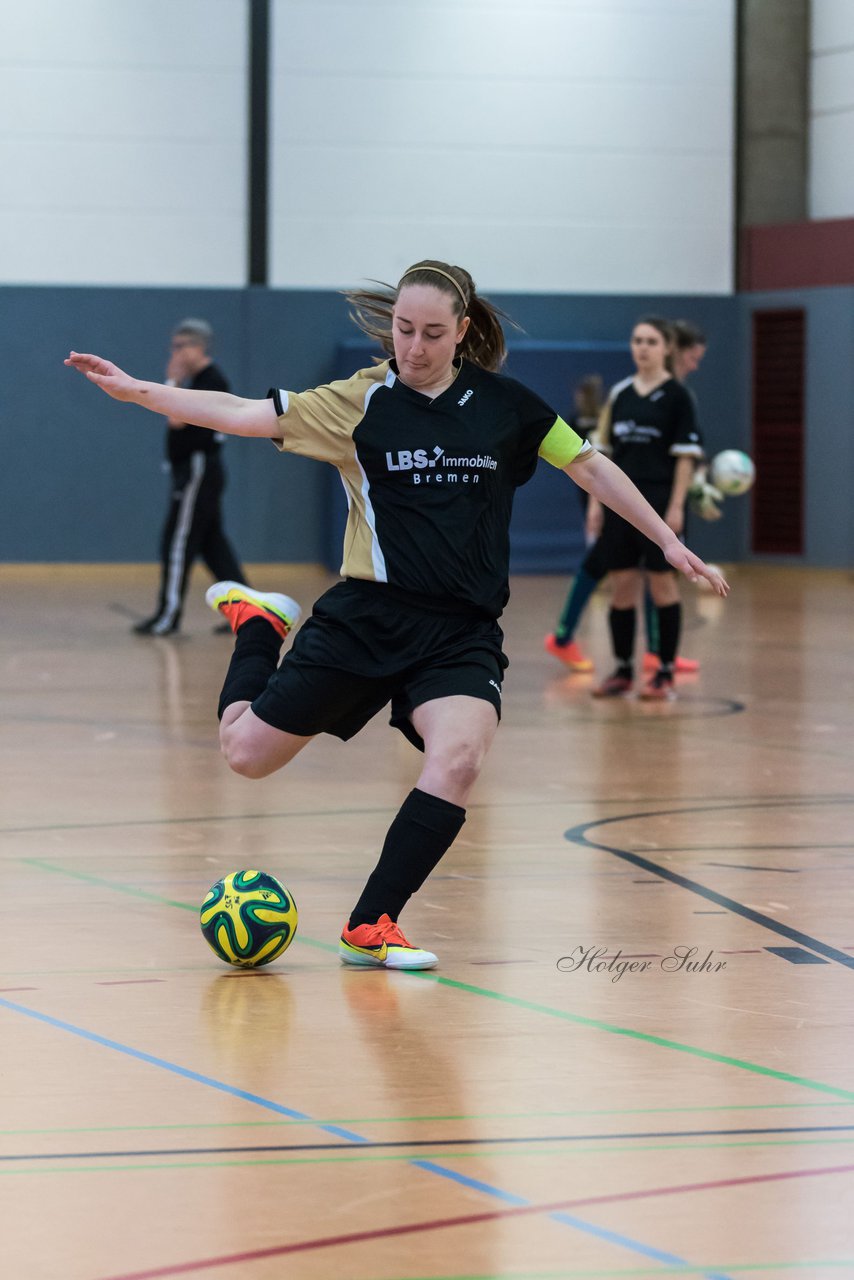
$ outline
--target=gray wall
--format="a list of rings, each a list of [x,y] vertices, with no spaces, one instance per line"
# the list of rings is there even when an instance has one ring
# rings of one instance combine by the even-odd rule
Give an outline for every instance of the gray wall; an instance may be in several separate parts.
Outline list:
[[[211,320],[217,336],[215,352],[236,392],[263,397],[272,381],[308,386],[328,377],[334,344],[314,339],[348,323],[340,299],[333,295],[270,295],[263,291],[24,287],[0,289],[0,331],[8,358],[0,396],[5,465],[0,473],[0,559],[7,561],[149,561],[157,558],[157,536],[168,495],[168,481],[161,469],[165,428],[160,418],[110,400],[61,362],[70,348],[104,354],[138,376],[159,380],[163,377],[171,328],[183,315],[201,315]],[[315,463],[276,454],[272,445],[233,439],[226,444],[228,526],[241,553],[248,560],[316,561],[322,559],[322,492]]]
[[[237,392],[262,397],[272,382],[298,391],[332,377],[340,345],[356,334],[338,293],[312,291],[9,287],[0,290],[0,330],[7,359],[0,394],[4,465],[0,474],[0,561],[151,561],[157,558],[157,536],[169,489],[160,468],[164,431],[159,418],[109,399],[61,364],[70,347],[102,353],[141,377],[162,379],[170,329],[185,314],[209,317],[217,333],[216,353]],[[494,300],[522,325],[527,339],[625,341],[635,318],[647,310],[693,318],[711,338],[706,360],[693,380],[710,453],[729,446],[749,449],[749,319],[753,308],[804,305],[808,312],[808,499],[807,564],[850,564],[854,539],[847,486],[852,458],[854,290],[844,288],[733,297],[687,297],[494,295]],[[241,554],[248,561],[322,562],[327,554],[331,490],[320,464],[279,454],[264,442],[231,440],[225,445],[230,482],[226,500],[228,525]],[[690,541],[700,553],[717,562],[749,559],[749,498],[728,500],[725,519],[715,526],[694,520]]]

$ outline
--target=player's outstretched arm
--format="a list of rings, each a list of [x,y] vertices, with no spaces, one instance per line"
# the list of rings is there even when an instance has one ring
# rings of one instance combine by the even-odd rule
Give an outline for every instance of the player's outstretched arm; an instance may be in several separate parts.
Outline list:
[[[676,535],[654,510],[629,478],[609,459],[599,452],[588,452],[564,468],[568,475],[585,490],[636,527],[645,535],[660,546],[669,563],[692,581],[704,578],[718,595],[727,596],[729,589],[728,584],[718,571],[708,566],[697,556],[681,543]]]
[[[139,380],[129,375],[112,362],[93,354],[85,354],[72,351],[64,362],[66,366],[76,369],[112,398],[127,403],[132,403],[172,419],[228,434],[274,438],[281,434],[272,400],[250,400],[223,392],[188,389]]]

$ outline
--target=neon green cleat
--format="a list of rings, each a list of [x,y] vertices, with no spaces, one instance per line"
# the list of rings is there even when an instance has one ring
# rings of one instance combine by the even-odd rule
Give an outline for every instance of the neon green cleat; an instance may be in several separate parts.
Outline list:
[[[289,597],[278,593],[263,593],[233,581],[224,581],[215,584],[208,589],[205,596],[206,602],[211,609],[222,613],[235,633],[241,625],[253,617],[261,617],[271,623],[283,640],[298,622],[301,615],[301,609],[298,603]]]

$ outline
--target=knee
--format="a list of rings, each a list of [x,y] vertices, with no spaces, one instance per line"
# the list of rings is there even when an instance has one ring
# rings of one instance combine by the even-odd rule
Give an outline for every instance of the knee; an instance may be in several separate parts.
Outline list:
[[[445,790],[456,796],[466,796],[478,778],[483,764],[484,752],[480,744],[464,742],[445,752],[432,763],[432,769],[442,780]]]
[[[654,605],[658,608],[664,608],[680,602],[680,597],[678,585],[675,579],[669,578],[664,583],[651,583],[650,592]]]
[[[221,751],[230,769],[240,776],[252,779],[259,779],[265,777],[270,771],[265,762],[261,758],[256,750],[238,734],[223,731],[221,735]]]

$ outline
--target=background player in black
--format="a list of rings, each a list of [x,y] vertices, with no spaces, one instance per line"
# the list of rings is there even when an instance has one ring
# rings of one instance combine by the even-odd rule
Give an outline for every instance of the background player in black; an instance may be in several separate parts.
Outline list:
[[[691,395],[669,372],[668,363],[672,340],[667,322],[659,317],[645,317],[635,324],[631,338],[631,350],[637,374],[613,388],[598,443],[609,451],[615,463],[631,477],[677,538],[684,530],[686,500],[696,465],[703,452]],[[681,608],[677,583],[660,548],[613,512],[604,510],[593,500],[587,519],[592,532],[601,527],[604,564],[612,576],[613,591],[609,620],[617,669],[593,691],[596,696],[618,696],[632,689],[636,615],[646,577],[658,615],[660,666],[640,696],[652,699],[673,697],[673,667],[681,626]]]
[[[706,335],[694,322],[683,319],[668,320],[672,340],[670,360],[670,369],[676,379],[687,387],[686,379],[697,371],[708,349]],[[647,639],[647,646],[643,661],[643,670],[650,672],[656,671],[660,665],[658,625],[658,616],[648,586],[644,594],[644,608]],[[721,514],[712,497],[713,491],[706,485],[704,489],[704,502],[697,503],[691,494],[687,509],[701,512],[705,520],[716,520]],[[694,674],[700,670],[700,661],[677,653],[673,665],[674,674]],[[691,388],[687,388],[692,399],[696,416],[698,412],[696,395]],[[701,468],[697,465],[694,472],[692,488],[696,485]],[[682,532],[683,541],[687,536],[687,523]]]
[[[575,633],[590,597],[608,573],[602,552],[601,540],[595,537],[577,571],[554,631],[545,636],[544,648],[572,671],[587,672],[592,670],[593,664],[575,638]],[[697,370],[706,352],[707,341],[704,333],[693,322],[681,319],[668,322],[672,336],[670,371],[681,382]],[[647,650],[644,655],[643,666],[645,671],[656,672],[660,665],[657,611],[648,588],[644,594],[644,608],[647,636]],[[704,500],[696,506],[705,520],[719,519],[720,513],[713,499],[713,492],[707,484],[704,488]],[[700,661],[677,654],[673,666],[675,674],[693,674],[699,670]]]
[[[425,752],[420,776],[391,826],[377,864],[340,938],[339,953],[345,963],[403,968],[430,968],[437,957],[408,943],[396,919],[449,847],[465,821],[465,805],[498,726],[504,658],[497,618],[506,599],[512,488],[531,477],[538,454],[566,471],[581,487],[624,515],[660,546],[669,563],[725,596],[725,581],[682,545],[620,469],[584,443],[537,395],[495,372],[506,354],[499,315],[477,292],[468,271],[430,260],[405,271],[398,286],[351,295],[358,321],[395,359],[341,382],[296,395],[283,391],[264,401],[140,382],[100,357],[72,352],[67,362],[113,397],[231,434],[257,436],[335,463],[347,487],[352,506],[345,543],[345,580],[323,595],[280,665],[280,646],[299,613],[294,601],[226,582],[209,589],[207,600],[230,620],[237,640],[220,701],[222,751],[232,769],[246,777],[262,778],[285,766],[319,731],[349,738],[391,699],[393,719]],[[433,576],[429,591],[408,592],[384,560],[382,525],[387,516],[397,530],[411,529],[412,565]],[[497,507],[502,512],[501,563],[484,559],[485,589],[480,597],[476,569],[485,547],[478,537],[482,517],[493,531]],[[489,403],[493,433],[470,440],[464,413],[483,398]],[[428,422],[442,435],[443,444],[432,445]],[[454,461],[443,469],[442,458],[454,447]],[[401,447],[389,448],[390,430]],[[461,584],[455,600],[448,586]]]
[[[161,534],[161,575],[157,610],[152,616],[134,625],[133,630],[140,635],[166,635],[178,630],[190,571],[195,560],[201,558],[215,579],[234,578],[245,581],[243,570],[224,531],[221,500],[225,482],[221,435],[167,416],[166,455],[171,477],[170,504]],[[173,385],[200,390],[229,392],[228,381],[209,355],[213,331],[205,320],[189,318],[181,322],[173,332],[166,380]]]

